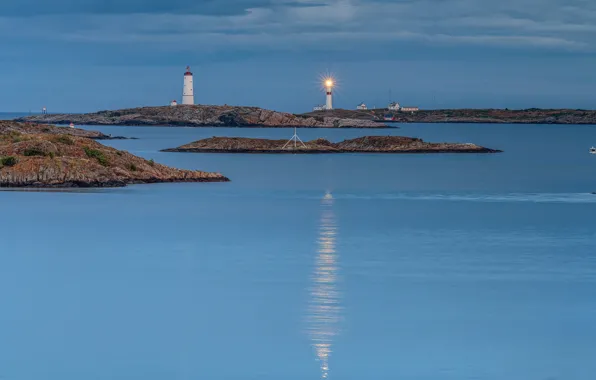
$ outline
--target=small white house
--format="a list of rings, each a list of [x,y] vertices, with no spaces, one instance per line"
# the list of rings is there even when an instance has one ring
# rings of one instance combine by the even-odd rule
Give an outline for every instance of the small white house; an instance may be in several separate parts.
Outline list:
[[[389,104],[388,109],[394,111],[399,111],[401,107],[399,103],[395,102],[393,102]]]
[[[313,106],[313,111],[322,111],[326,109],[326,106],[324,105],[318,105],[314,107]]]
[[[415,112],[419,111],[419,107],[401,107],[400,110],[402,112]]]
[[[357,110],[367,110],[368,108],[366,104],[364,103],[362,103],[357,106]]]
[[[170,106],[177,106],[178,104],[176,100],[172,100],[170,103]]]

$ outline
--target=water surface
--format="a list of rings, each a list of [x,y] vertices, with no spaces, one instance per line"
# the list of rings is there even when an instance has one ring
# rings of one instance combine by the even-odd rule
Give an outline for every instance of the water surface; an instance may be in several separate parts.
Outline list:
[[[232,179],[231,183],[142,185],[119,189],[70,192],[1,192],[0,307],[0,378],[14,380],[63,379],[320,379],[468,379],[497,380],[560,379],[591,380],[596,372],[596,258],[596,195],[596,157],[587,153],[596,140],[594,126],[506,125],[409,125],[389,130],[298,130],[302,139],[324,137],[334,141],[370,134],[401,134],[433,141],[472,142],[506,151],[495,155],[395,155],[373,154],[311,155],[264,155],[162,153],[158,151],[214,135],[289,138],[293,131],[280,129],[132,127],[88,127],[115,135],[136,136],[139,140],[106,141],[109,145],[177,167],[221,172]]]

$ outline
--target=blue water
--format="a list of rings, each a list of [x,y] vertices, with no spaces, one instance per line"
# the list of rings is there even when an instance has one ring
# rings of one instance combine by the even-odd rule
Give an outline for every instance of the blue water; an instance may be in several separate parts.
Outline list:
[[[0,192],[0,380],[156,379],[363,379],[592,380],[596,371],[596,197],[596,158],[587,152],[596,142],[595,126],[503,125],[452,125],[408,125],[392,130],[298,130],[303,140],[321,136],[335,141],[367,134],[400,134],[438,141],[472,142],[506,151],[496,155],[257,155],[161,153],[157,150],[216,135],[290,138],[291,130],[202,128],[88,127],[108,133],[140,138],[104,143],[173,166],[222,172],[231,178],[231,183],[140,185],[121,189],[74,192]]]
[[[35,114],[37,114],[38,113],[20,112],[0,112],[0,120],[10,120]]]

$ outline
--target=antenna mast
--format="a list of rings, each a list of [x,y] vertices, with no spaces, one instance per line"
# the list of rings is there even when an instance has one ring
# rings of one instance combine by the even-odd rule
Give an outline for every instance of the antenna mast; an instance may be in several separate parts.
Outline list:
[[[283,149],[285,149],[289,144],[293,142],[294,148],[295,150],[297,147],[297,142],[300,142],[303,147],[306,148],[308,148],[307,147],[302,140],[298,137],[297,133],[297,129],[295,126],[294,130],[294,134],[282,148]]]

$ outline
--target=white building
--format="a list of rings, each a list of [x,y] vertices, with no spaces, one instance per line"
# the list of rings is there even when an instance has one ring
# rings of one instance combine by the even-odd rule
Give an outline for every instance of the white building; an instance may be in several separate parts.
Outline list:
[[[194,105],[194,91],[193,78],[193,74],[190,70],[190,66],[187,66],[186,71],[184,75],[183,98],[182,104],[187,105]]]
[[[313,106],[313,111],[322,111],[326,109],[326,106],[324,105],[318,105],[314,107]]]
[[[393,102],[389,104],[388,109],[394,111],[399,111],[401,107],[399,103],[395,102]]]
[[[400,110],[402,112],[415,112],[419,111],[419,107],[401,107]]]
[[[172,100],[170,103],[170,106],[177,106],[178,104],[176,100]]]
[[[362,103],[357,106],[357,110],[367,110],[368,108],[365,103]]]

